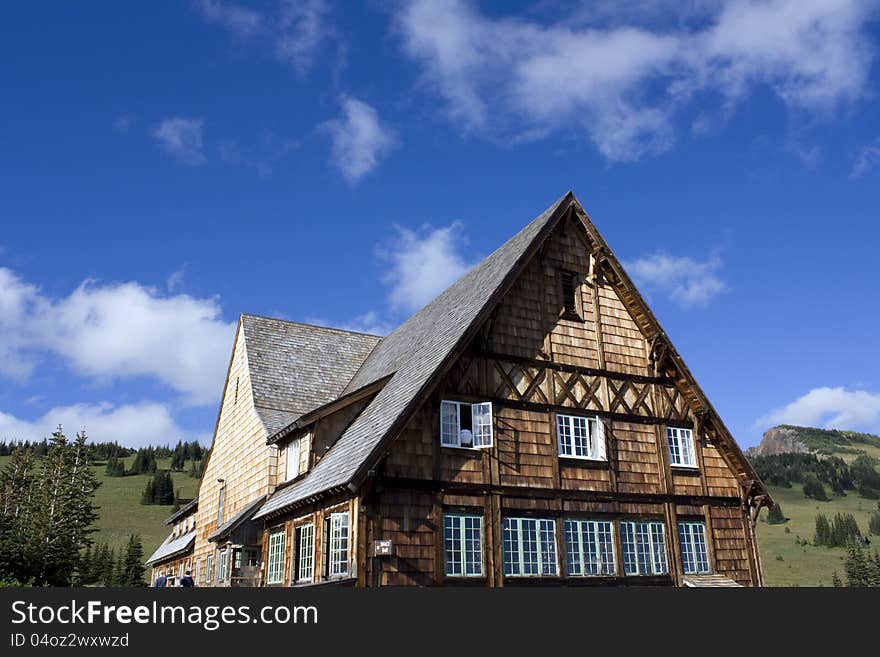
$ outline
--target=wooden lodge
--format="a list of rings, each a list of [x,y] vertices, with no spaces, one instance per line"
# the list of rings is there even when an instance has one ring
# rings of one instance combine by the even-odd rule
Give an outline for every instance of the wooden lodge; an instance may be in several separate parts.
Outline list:
[[[759,509],[773,501],[618,260],[570,192],[386,338],[248,315],[240,318],[212,446],[192,515],[192,539],[182,553],[167,541],[151,559],[155,574],[188,559],[199,586],[412,585],[589,585],[760,586],[762,575],[754,528]]]

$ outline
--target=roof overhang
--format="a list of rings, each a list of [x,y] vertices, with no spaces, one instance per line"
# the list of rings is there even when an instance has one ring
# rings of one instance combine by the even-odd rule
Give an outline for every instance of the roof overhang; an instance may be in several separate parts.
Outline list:
[[[221,526],[206,539],[210,542],[216,542],[227,537],[240,526],[245,522],[251,519],[266,499],[265,494],[249,504],[232,518]]]

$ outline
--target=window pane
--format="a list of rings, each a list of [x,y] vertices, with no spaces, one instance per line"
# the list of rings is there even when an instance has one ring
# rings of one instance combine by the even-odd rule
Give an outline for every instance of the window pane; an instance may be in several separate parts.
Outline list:
[[[565,520],[566,551],[568,563],[568,575],[575,576],[590,575],[594,576],[605,575],[611,575],[615,573],[614,545],[611,522],[606,521],[577,520]]]
[[[493,434],[492,427],[492,410],[490,401],[472,405],[473,431],[473,442],[474,446],[491,446]]]
[[[272,584],[283,582],[284,545],[285,539],[285,534],[284,530],[270,533],[269,540],[269,550],[267,572],[267,583]],[[225,557],[221,562],[225,565]]]
[[[679,535],[683,561],[683,569],[686,574],[710,573],[705,535],[705,525],[701,522],[679,522]]]
[[[453,576],[458,576],[462,575],[462,556],[460,548],[461,542],[461,517],[448,515],[444,519],[444,539],[446,559],[446,575]]]
[[[300,536],[299,539],[299,562],[298,567],[297,580],[302,581],[310,581],[313,577],[314,551],[314,525],[310,523],[299,527]]]
[[[441,444],[455,446],[460,446],[459,431],[459,406],[456,402],[442,401],[440,414],[441,418]]]
[[[570,416],[562,415],[557,415],[557,432],[559,451],[559,455],[572,456],[573,454],[572,437],[570,421]]]
[[[349,521],[348,512],[331,514],[330,576],[340,576],[348,574],[349,566],[348,562],[349,544]]]

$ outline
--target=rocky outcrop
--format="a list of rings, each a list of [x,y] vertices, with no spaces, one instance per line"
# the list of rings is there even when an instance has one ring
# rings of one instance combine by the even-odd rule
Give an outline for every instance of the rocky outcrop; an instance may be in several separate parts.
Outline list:
[[[763,456],[786,453],[807,453],[810,451],[805,443],[800,440],[796,429],[788,427],[774,427],[765,432],[762,440],[759,446],[755,450],[757,454]]]

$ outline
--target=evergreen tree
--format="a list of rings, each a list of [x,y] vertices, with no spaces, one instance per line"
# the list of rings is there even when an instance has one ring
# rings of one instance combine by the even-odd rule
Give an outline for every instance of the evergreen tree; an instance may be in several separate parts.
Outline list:
[[[780,524],[784,524],[787,520],[784,515],[780,504],[776,502],[770,509],[768,515],[768,523],[772,525]]]
[[[878,502],[878,508],[872,514],[869,519],[869,524],[868,528],[870,533],[876,535],[880,535],[880,502]]]
[[[123,564],[122,572],[119,582],[119,586],[132,587],[140,587],[145,585],[144,568],[143,562],[144,558],[142,543],[139,535],[131,535],[129,539],[124,558],[121,560]]]
[[[848,587],[865,587],[869,585],[869,576],[867,562],[864,554],[861,548],[853,542],[848,548],[844,564]]]
[[[805,497],[814,499],[818,501],[829,501],[823,485],[814,475],[809,475],[806,480],[803,486],[803,490]]]
[[[175,494],[173,486],[173,481],[169,472],[165,471],[157,471],[147,483],[141,498],[141,504],[172,505],[175,501]]]
[[[831,534],[831,528],[827,518],[824,514],[817,514],[815,521],[814,545],[821,546],[830,546],[832,541]]]
[[[843,586],[842,582],[839,577],[836,570],[832,572],[832,586],[835,587],[841,587]]]

